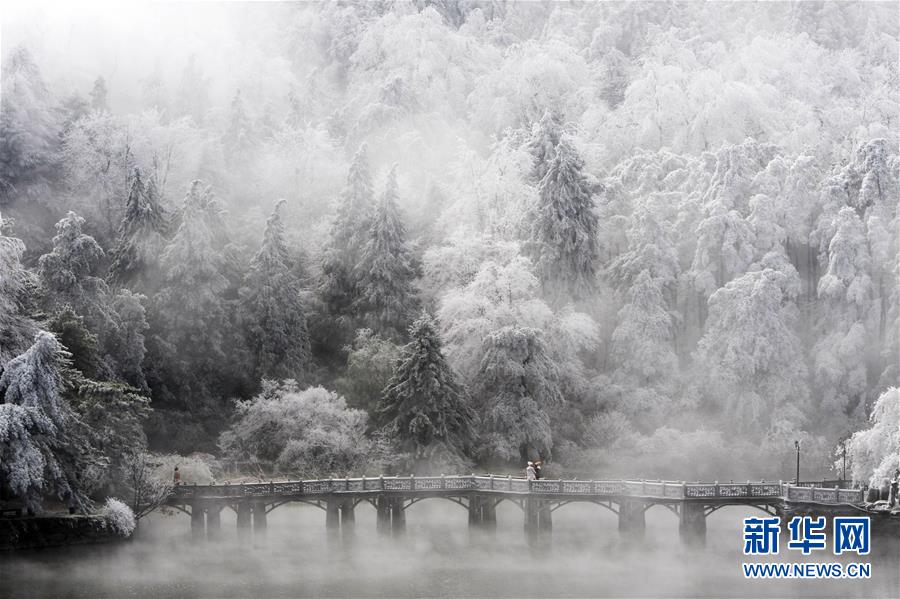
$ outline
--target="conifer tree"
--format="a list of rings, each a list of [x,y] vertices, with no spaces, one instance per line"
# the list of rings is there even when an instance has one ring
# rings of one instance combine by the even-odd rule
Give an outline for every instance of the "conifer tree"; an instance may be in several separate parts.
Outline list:
[[[134,178],[127,200],[117,242],[112,254],[112,263],[110,267],[110,279],[115,283],[127,286],[134,290],[149,291],[158,278],[158,262],[161,253],[166,244],[167,217],[161,205],[156,185],[153,177],[148,178],[145,183],[140,171],[135,169]]]
[[[29,51],[23,47],[16,47],[10,51],[2,69],[2,85],[3,93],[0,99],[0,203],[6,203],[13,197],[42,190],[51,176],[59,141],[60,118],[43,78]]]
[[[194,382],[204,386],[212,381],[209,377],[225,368],[224,340],[229,329],[227,307],[223,296],[230,283],[224,275],[225,258],[216,238],[224,233],[218,230],[221,208],[211,189],[198,180],[193,182],[184,200],[180,226],[161,256],[161,270],[164,274],[160,288],[154,298],[155,316],[164,345],[156,347],[162,354],[155,357],[162,361],[168,361],[173,368],[191,370],[190,376],[184,371],[184,379],[172,373],[175,384]]]
[[[53,250],[39,258],[39,275],[45,295],[45,305],[50,310],[58,310],[67,305],[72,307],[76,313],[86,318],[89,328],[98,331],[109,326],[110,314],[105,300],[108,289],[106,283],[97,275],[105,254],[93,237],[82,232],[85,219],[71,211],[56,224],[57,233],[53,238]]]
[[[336,217],[331,229],[331,234],[328,245],[325,249],[322,267],[322,276],[319,286],[319,294],[329,313],[340,320],[348,318],[351,308],[357,297],[354,269],[362,254],[363,248],[367,242],[372,221],[373,201],[373,191],[367,156],[367,148],[364,142],[354,156],[349,169],[346,185],[342,193]]]
[[[4,222],[0,216],[0,373],[6,362],[26,349],[35,331],[35,325],[25,314],[26,295],[31,275],[22,265],[21,260],[25,247],[21,240],[3,235]]]
[[[95,81],[92,89],[90,93],[91,103],[91,108],[95,111],[103,112],[108,110],[107,98],[108,92],[105,80],[101,75]]]
[[[533,158],[532,174],[534,181],[539,183],[545,176],[556,153],[556,150],[561,138],[562,128],[558,116],[548,110],[538,123],[533,124],[531,139],[528,144],[528,148]]]
[[[376,331],[399,338],[403,336],[410,318],[416,308],[417,300],[412,283],[415,275],[409,250],[405,241],[405,232],[397,203],[398,191],[396,177],[396,166],[389,173],[385,190],[376,209],[366,244],[355,272],[358,283],[359,296],[357,304],[360,313],[366,323]]]
[[[536,271],[546,294],[556,300],[568,298],[580,299],[588,296],[595,287],[595,276],[598,253],[598,221],[590,188],[583,174],[583,162],[569,142],[564,139],[558,144],[556,153],[540,183],[538,204],[533,217],[530,246],[535,259]]]
[[[413,453],[415,460],[426,459],[444,450],[460,456],[467,454],[474,437],[475,412],[471,406],[465,389],[460,385],[442,352],[440,340],[432,317],[424,311],[410,328],[411,341],[402,350],[402,355],[387,386],[384,390],[377,413],[392,436],[400,442],[402,448]]]
[[[90,484],[88,477],[90,468],[97,465],[94,453],[87,443],[87,432],[67,401],[63,397],[65,386],[64,372],[68,365],[68,355],[52,334],[43,331],[36,334],[34,344],[24,353],[9,362],[0,378],[0,394],[3,398],[0,408],[0,470],[4,483],[14,495],[23,498],[31,509],[38,509],[45,493],[54,491],[60,499],[82,508],[88,504],[86,493]]]
[[[486,349],[475,384],[475,393],[483,402],[481,409],[482,439],[487,457],[497,457],[504,460],[528,460],[540,456],[549,457],[553,443],[550,425],[550,412],[563,403],[558,369],[547,349],[540,331],[532,328],[507,325],[491,333],[485,341]]]
[[[280,199],[267,222],[262,245],[252,259],[240,293],[243,319],[249,349],[255,361],[255,379],[262,377],[273,379],[300,378],[309,361],[310,347],[305,309],[301,297],[300,284],[290,266],[289,252],[284,237],[284,230],[280,211],[286,201]]]

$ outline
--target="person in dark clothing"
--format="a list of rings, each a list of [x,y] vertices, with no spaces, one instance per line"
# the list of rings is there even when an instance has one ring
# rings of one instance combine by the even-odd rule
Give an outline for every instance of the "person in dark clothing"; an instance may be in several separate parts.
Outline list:
[[[542,478],[542,467],[543,463],[542,460],[534,461],[535,479],[538,480]]]

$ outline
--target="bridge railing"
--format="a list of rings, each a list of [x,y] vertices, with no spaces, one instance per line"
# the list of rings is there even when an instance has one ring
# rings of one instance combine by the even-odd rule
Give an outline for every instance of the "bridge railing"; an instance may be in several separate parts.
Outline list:
[[[294,496],[370,492],[480,491],[519,494],[614,496],[648,497],[677,500],[777,498],[782,497],[789,501],[814,502],[831,504],[864,503],[864,491],[856,489],[824,488],[797,486],[778,482],[716,483],[691,483],[676,481],[595,480],[533,480],[491,475],[468,476],[352,478],[254,483],[227,485],[178,485],[173,490],[173,497],[180,499],[200,498]]]
[[[790,485],[785,485],[785,497],[786,501],[809,502],[831,504],[862,504],[865,500],[865,492],[861,489],[843,489],[838,487],[832,488],[810,487]]]

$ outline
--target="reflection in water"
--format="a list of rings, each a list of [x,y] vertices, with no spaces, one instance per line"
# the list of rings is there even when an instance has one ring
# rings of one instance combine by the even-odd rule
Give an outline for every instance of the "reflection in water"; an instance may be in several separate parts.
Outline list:
[[[466,511],[446,500],[423,501],[408,509],[406,537],[398,540],[376,536],[374,511],[365,504],[358,506],[354,544],[327,541],[323,513],[312,506],[286,505],[271,513],[265,538],[257,537],[243,545],[238,542],[233,511],[222,511],[222,541],[191,543],[188,518],[182,514],[169,517],[155,514],[143,523],[139,539],[120,545],[71,548],[0,557],[0,597],[117,597],[398,597],[421,596],[450,597],[570,597],[574,596],[651,597],[733,596],[746,597],[899,597],[900,581],[897,546],[889,548],[885,539],[874,538],[873,579],[866,581],[749,581],[742,579],[741,528],[742,508],[723,509],[709,518],[707,548],[688,552],[679,544],[677,518],[660,506],[648,511],[646,541],[638,546],[620,541],[615,515],[596,505],[570,504],[554,513],[553,547],[535,554],[526,547],[520,509],[506,501],[498,509],[498,531],[492,538],[468,534]],[[799,554],[782,551],[782,560],[801,561]],[[825,552],[811,561],[833,561]]]

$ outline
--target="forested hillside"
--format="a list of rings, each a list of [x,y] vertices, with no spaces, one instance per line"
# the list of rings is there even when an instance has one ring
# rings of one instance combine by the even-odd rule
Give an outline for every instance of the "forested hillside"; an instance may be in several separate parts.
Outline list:
[[[83,495],[119,476],[121,456],[135,451],[204,452],[306,475],[512,467],[539,456],[576,475],[683,478],[791,478],[795,439],[803,441],[804,477],[834,477],[835,449],[855,431],[872,428],[852,444],[860,480],[874,476],[885,451],[896,451],[900,368],[900,262],[898,258],[898,26],[895,3],[517,3],[500,0],[400,1],[230,5],[227,37],[194,13],[175,28],[209,42],[192,55],[171,55],[160,40],[97,61],[101,71],[86,73],[63,48],[26,30],[4,34],[0,136],[0,460],[7,486],[19,494]],[[148,5],[147,12],[189,10],[178,6]],[[265,27],[268,37],[241,35],[250,27]]]

